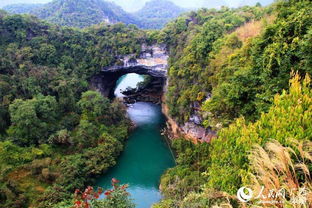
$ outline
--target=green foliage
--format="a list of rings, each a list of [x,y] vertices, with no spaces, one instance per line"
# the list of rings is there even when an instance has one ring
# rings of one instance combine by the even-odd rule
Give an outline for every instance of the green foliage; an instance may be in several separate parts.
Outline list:
[[[33,10],[41,7],[43,5],[41,4],[12,4],[10,5],[4,6],[3,9],[8,12],[11,13],[18,14],[29,13]]]
[[[98,138],[100,134],[100,130],[98,130],[97,125],[93,124],[94,123],[87,121],[89,120],[81,120],[79,124],[76,129],[74,140],[74,143],[80,147],[81,148],[87,147],[91,145],[96,145],[97,138]]]
[[[263,147],[268,141],[275,140],[285,146],[299,145],[293,141],[299,142],[310,141],[312,132],[311,124],[312,112],[311,106],[312,101],[311,78],[307,75],[302,81],[297,73],[291,80],[289,91],[283,91],[282,95],[277,94],[274,99],[274,104],[270,108],[267,113],[262,113],[261,117],[255,122],[246,122],[244,118],[235,119],[235,122],[228,127],[221,130],[218,134],[218,138],[214,139],[211,144],[196,144],[188,145],[189,149],[184,147],[188,142],[183,140],[174,144],[178,153],[178,166],[168,171],[162,178],[161,185],[166,199],[154,207],[210,207],[216,204],[230,204],[236,208],[237,202],[229,200],[237,191],[241,187],[250,185],[250,174],[257,167],[250,168],[250,157],[249,155],[255,144]],[[195,160],[194,155],[196,153],[202,156]],[[194,179],[190,184],[190,177]]]
[[[103,67],[114,64],[121,55],[132,53],[139,54],[141,49],[141,44],[145,42],[145,33],[132,26],[127,27],[121,24],[117,24],[113,26],[98,26],[84,31],[75,29],[55,27],[30,16],[15,15],[11,16],[3,15],[0,19],[0,130],[1,137],[0,148],[0,199],[2,207],[51,207],[55,204],[71,197],[71,192],[76,188],[83,188],[94,181],[89,179],[106,171],[110,167],[116,164],[116,160],[123,147],[122,143],[128,134],[129,121],[125,118],[125,110],[122,104],[117,101],[111,102],[96,92],[88,90],[88,80]]]
[[[195,13],[189,14],[196,20],[185,27],[182,18],[169,25],[162,32],[163,36],[158,40],[169,43],[171,56],[169,74],[170,80],[167,97],[167,101],[171,115],[178,121],[182,123],[188,120],[193,113],[200,113],[203,117],[205,126],[217,129],[232,123],[228,128],[221,129],[218,133],[218,137],[212,141],[206,155],[194,161],[190,155],[180,162],[179,152],[188,155],[183,151],[178,151],[178,166],[166,172],[161,181],[165,199],[155,207],[210,207],[216,204],[231,204],[236,207],[236,202],[225,199],[236,194],[237,190],[244,185],[249,185],[250,166],[248,155],[255,143],[262,146],[271,139],[275,139],[285,146],[289,146],[293,140],[311,140],[311,107],[311,84],[309,76],[311,72],[311,56],[307,56],[311,30],[311,1],[288,1],[278,3],[274,10],[277,17],[272,24],[263,23],[262,28],[263,32],[247,34],[245,30],[258,27],[256,22],[245,25],[229,34],[222,33],[214,39],[210,39],[209,31],[201,34],[205,26],[209,27],[209,22],[215,20],[215,16],[206,19],[194,18],[200,16]],[[296,70],[301,75],[308,74],[302,83],[297,75],[291,81],[290,89],[288,84],[291,70]],[[191,168],[199,163],[204,163],[205,170]],[[195,145],[188,151],[195,152],[201,149],[201,145]],[[255,20],[259,19],[266,11],[262,13],[255,12]],[[193,109],[194,103],[202,109]],[[236,21],[240,18],[232,16],[232,20]],[[218,32],[217,22],[213,27]],[[195,183],[190,182],[192,178],[196,178]],[[222,24],[225,30],[229,25]],[[270,17],[263,18],[270,21]],[[170,34],[170,30],[177,33]]]
[[[83,30],[53,26],[26,15],[8,15],[0,10],[0,168],[0,199],[2,207],[66,207],[76,188],[83,189],[92,182],[91,178],[106,171],[116,164],[116,159],[122,150],[124,141],[128,133],[129,122],[125,117],[125,108],[117,101],[111,102],[97,92],[89,91],[88,80],[102,68],[119,63],[119,57],[128,54],[140,54],[142,43],[166,43],[170,53],[169,83],[166,101],[171,115],[180,123],[184,123],[195,113],[203,116],[205,127],[230,126],[221,130],[211,144],[202,143],[196,145],[189,141],[175,139],[173,146],[177,154],[177,166],[167,171],[161,179],[161,187],[166,199],[155,207],[177,207],[210,206],[216,201],[209,201],[214,190],[234,194],[240,186],[248,182],[249,168],[248,154],[254,144],[264,145],[269,139],[275,139],[285,146],[290,145],[290,139],[311,140],[312,95],[310,77],[312,65],[311,42],[312,38],[311,1],[283,1],[270,8],[250,7],[231,9],[224,7],[220,10],[203,9],[180,17],[166,26],[162,31],[142,32],[132,25],[126,26],[122,24],[94,26]],[[68,9],[71,2],[62,0],[50,3],[60,10],[52,14],[54,7],[44,9],[46,18],[64,25],[77,23],[76,15],[62,18],[63,12],[72,14],[74,10]],[[261,24],[260,31],[247,35],[238,30],[258,21],[269,20],[273,8],[274,24]],[[128,197],[118,193],[115,201],[105,201],[101,206],[112,206],[117,203],[119,207],[132,207]],[[83,27],[90,24],[90,18],[97,18],[98,9],[85,10],[89,17],[74,26]],[[291,80],[291,88],[288,84],[292,69],[301,75],[308,74],[301,84],[298,75]],[[84,9],[85,1],[79,1],[76,6],[77,11]],[[61,6],[57,3],[69,3]],[[225,202],[222,197],[218,202]]]
[[[200,114],[204,119],[204,126],[216,129],[221,124],[225,127],[236,118],[243,116],[249,121],[255,121],[263,111],[267,111],[272,103],[274,95],[288,88],[289,75],[292,70],[299,71],[301,75],[311,72],[311,58],[309,50],[311,27],[311,1],[301,1],[296,3],[282,2],[278,3],[276,8],[246,7],[235,10],[224,8],[219,11],[215,10],[201,10],[196,13],[190,13],[188,19],[181,18],[170,24],[162,31],[160,41],[168,43],[170,50],[170,61],[169,76],[170,80],[166,99],[171,116],[180,123],[187,122],[192,114]],[[271,21],[273,8],[277,17],[273,24],[269,24],[253,22],[263,18],[259,21]],[[242,24],[241,28],[235,29]]]
[[[1,18],[7,15],[7,12],[1,9],[0,10],[0,16]]]
[[[269,109],[268,113],[262,114],[257,122],[247,124],[243,118],[236,120],[234,124],[223,130],[219,134],[219,138],[212,142],[211,165],[208,169],[209,180],[208,185],[213,188],[233,194],[237,191],[243,181],[246,180],[249,165],[247,156],[254,143],[263,145],[271,139],[277,140],[284,145],[290,145],[290,139],[303,140],[309,140],[312,130],[310,125],[312,112],[310,107],[312,103],[312,92],[310,86],[311,82],[308,75],[300,86],[298,75],[291,80],[291,86],[288,94],[285,90],[281,95],[276,95],[274,99],[274,105]]]
[[[242,115],[248,120],[255,121],[263,111],[267,111],[273,100],[274,95],[288,88],[289,75],[292,70],[297,71],[302,75],[306,73],[311,74],[311,57],[303,54],[310,54],[306,50],[306,44],[310,42],[311,18],[311,2],[307,1],[303,1],[295,4],[281,3],[279,6],[277,18],[274,23],[267,26],[262,35],[252,40],[243,47],[228,54],[229,58],[218,67],[216,72],[216,66],[211,65],[207,67],[207,74],[210,74],[208,84],[211,90],[212,96],[203,106],[204,111],[212,113],[205,123],[210,124],[221,122],[226,125],[236,118]],[[211,59],[216,62],[219,55]],[[287,10],[287,16],[282,14]],[[307,52],[301,52],[302,50]]]
[[[181,17],[174,22],[168,24],[159,36],[161,37],[159,41],[167,43],[170,50],[170,58],[169,79],[170,79],[166,101],[169,107],[170,115],[174,117],[178,122],[186,122],[195,111],[192,106],[194,102],[198,102],[198,97],[200,102],[210,92],[211,87],[206,85],[207,73],[205,69],[209,63],[209,55],[214,49],[214,43],[221,38],[228,32],[249,21],[260,18],[266,11],[262,8],[258,7],[243,7],[238,9],[233,9],[223,8],[220,10],[211,9],[213,10],[201,9],[197,13],[193,12],[189,13],[187,17]],[[240,41],[231,36],[233,38],[228,40],[226,44],[233,48],[241,47]]]
[[[100,93],[93,91],[88,91],[83,93],[78,105],[82,111],[84,119],[96,120],[94,119],[101,121],[101,119],[105,119],[105,114],[108,114],[109,107],[110,103],[108,98],[104,98]]]
[[[94,207],[97,208],[135,208],[135,204],[132,201],[130,197],[129,199],[129,194],[123,189],[119,187],[116,187],[113,192],[110,193],[109,197],[106,197],[105,199],[97,201],[94,203]]]
[[[161,181],[161,186],[162,192],[164,196],[175,201],[176,203],[181,200],[190,192],[195,191],[193,192],[199,191],[201,186],[205,181],[205,177],[203,177],[201,173],[202,173],[206,170],[208,165],[209,151],[209,144],[205,143],[196,145],[189,141],[183,138],[174,140],[172,145],[174,149],[177,154],[177,166],[166,171],[166,173],[162,176]]]
[[[79,191],[81,190],[75,189],[74,201],[75,199],[74,206],[77,208],[93,207],[96,208],[135,208],[135,204],[131,201],[133,200],[129,197],[129,193],[126,190],[128,186],[129,185],[119,185],[119,181],[113,177],[112,182],[112,189],[104,191],[105,198],[103,199],[99,199],[100,194],[104,193],[103,192],[102,188],[98,188],[96,191],[93,187],[87,187],[84,192]]]
[[[52,123],[55,122],[56,116],[57,103],[54,97],[48,96],[45,97],[40,95],[32,99],[23,101],[19,99],[15,100],[10,106],[10,115],[12,124],[8,131],[8,135],[13,138],[11,139],[19,144],[25,144],[29,145],[33,144],[44,143],[44,138],[48,138],[50,130],[53,130]]]
[[[23,148],[21,147],[16,145],[9,141],[5,141],[0,143],[0,165],[2,170],[3,170],[9,167],[12,167],[24,164],[33,160],[37,157],[39,157],[45,155],[50,152],[44,147],[46,146],[42,146],[42,148],[33,148],[35,147]]]
[[[181,8],[169,1],[165,0],[147,2],[143,8],[134,13],[129,13],[124,10],[113,2],[98,0],[88,1],[90,0],[58,0],[45,4],[16,4],[5,6],[3,9],[12,14],[31,14],[36,16],[41,19],[45,20],[58,25],[72,27],[83,28],[98,24],[114,24],[118,22],[121,22],[128,25],[133,24],[141,28],[148,29],[158,29],[163,27],[169,21],[177,17],[182,13],[186,11],[186,9]]]
[[[103,134],[100,138],[100,144],[93,148],[93,147],[83,150],[82,153],[69,155],[61,159],[59,164],[54,164],[51,168],[56,170],[58,176],[55,180],[52,186],[43,193],[38,200],[40,203],[40,207],[50,207],[71,197],[71,193],[76,189],[82,189],[88,184],[93,182],[92,178],[107,171],[108,169],[116,164],[116,159],[122,150],[123,146],[121,142],[107,134]]]

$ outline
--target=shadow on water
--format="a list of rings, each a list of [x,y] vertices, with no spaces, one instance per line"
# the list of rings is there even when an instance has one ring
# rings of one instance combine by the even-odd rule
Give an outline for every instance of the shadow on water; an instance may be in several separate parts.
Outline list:
[[[165,139],[161,134],[161,129],[164,125],[165,121],[164,115],[162,114],[160,106],[154,104],[142,102],[137,102],[127,109],[130,119],[138,126],[131,134],[125,146],[125,150],[118,159],[117,165],[97,180],[97,185],[106,188],[110,188],[112,178],[116,178],[121,181],[122,184],[128,184],[131,186],[128,189],[138,208],[147,208],[161,199],[161,195],[159,191],[159,184],[160,178],[166,169],[174,166],[174,160]],[[140,78],[132,75],[126,75],[126,77],[121,78],[121,81],[115,91],[120,91],[120,86],[124,87],[133,86],[133,82],[141,81]]]

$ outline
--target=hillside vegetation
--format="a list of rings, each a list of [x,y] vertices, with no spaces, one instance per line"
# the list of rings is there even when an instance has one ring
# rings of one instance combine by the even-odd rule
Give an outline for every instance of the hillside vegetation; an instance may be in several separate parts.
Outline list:
[[[160,41],[168,43],[171,52],[169,75],[170,82],[167,97],[167,102],[170,107],[170,114],[179,122],[187,122],[192,114],[198,113],[205,119],[204,126],[215,128],[217,124],[225,127],[235,118],[243,116],[248,120],[254,120],[258,118],[261,112],[266,111],[271,104],[276,93],[280,93],[283,89],[287,89],[291,71],[298,71],[302,76],[306,73],[311,73],[311,62],[307,49],[310,38],[311,18],[311,11],[306,2],[299,2],[296,7],[301,13],[292,10],[286,11],[278,8],[274,10],[270,8],[252,7],[245,7],[235,10],[225,8],[218,11],[214,10],[201,10],[197,13],[191,13],[186,19],[182,17],[168,25],[160,34]],[[239,29],[236,28],[248,22],[243,28]],[[196,112],[198,108],[193,108],[200,105],[200,112]],[[275,23],[270,24],[276,15]],[[279,3],[276,7],[281,7]]]
[[[1,12],[0,19],[0,156],[0,195],[1,207],[15,208],[30,207],[52,207],[59,202],[66,200],[71,200],[75,189],[84,189],[98,174],[102,174],[116,164],[116,159],[121,151],[130,126],[123,105],[116,101],[111,101],[95,91],[90,91],[88,83],[89,78],[105,66],[112,65],[118,61],[117,57],[123,54],[140,53],[141,46],[145,41],[145,34],[136,28],[118,24],[111,26],[98,26],[84,31],[66,28],[62,28],[45,23],[33,17],[17,15],[9,16]]]
[[[258,194],[261,186],[265,187],[265,194],[271,189],[278,190],[283,187],[290,198],[284,199],[284,204],[274,204],[270,207],[292,207],[291,197],[300,192],[299,187],[304,187],[308,194],[304,205],[311,206],[312,202],[310,196],[312,184],[309,177],[303,177],[311,171],[311,105],[312,98],[311,89],[311,46],[312,12],[311,1],[283,1],[266,10],[258,8],[259,13],[247,23],[240,22],[225,32],[221,29],[228,24],[224,23],[219,26],[218,22],[227,20],[228,11],[219,11],[220,19],[216,19],[215,15],[207,16],[202,14],[217,13],[212,10],[190,15],[193,20],[188,26],[182,18],[167,26],[160,34],[168,39],[160,39],[170,44],[171,57],[169,74],[170,78],[167,100],[173,117],[181,123],[187,121],[194,112],[204,117],[203,125],[218,130],[217,137],[209,144],[195,144],[184,139],[172,141],[178,155],[178,166],[169,170],[162,176],[161,185],[165,198],[162,202],[154,206],[155,208],[182,207],[241,207],[258,205],[259,199],[254,199],[247,204],[240,204],[236,196],[238,189],[243,186],[252,187]],[[193,103],[197,103],[201,108],[193,109]],[[175,35],[171,38],[169,31],[175,31]],[[213,26],[220,30],[207,30]]]

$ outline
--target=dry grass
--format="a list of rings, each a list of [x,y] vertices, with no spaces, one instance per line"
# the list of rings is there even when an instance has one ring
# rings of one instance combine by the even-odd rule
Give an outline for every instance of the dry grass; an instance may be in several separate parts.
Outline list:
[[[283,201],[285,204],[274,204],[268,203],[261,207],[311,207],[308,205],[312,205],[312,188],[311,177],[309,169],[309,166],[312,162],[312,142],[308,141],[304,142],[293,141],[292,148],[282,146],[278,141],[273,141],[266,144],[265,148],[260,147],[259,145],[255,146],[250,156],[251,166],[253,173],[252,177],[253,186],[252,188],[255,193],[260,193],[261,188],[264,187],[264,196],[268,196],[270,190],[285,190],[286,196],[290,196],[285,199],[281,196],[274,198],[275,199]],[[293,199],[299,199],[304,200],[304,203],[295,205]],[[261,201],[272,200],[272,198],[262,199],[261,197]],[[305,189],[305,193],[301,192]]]
[[[39,180],[37,176],[32,175],[31,171],[28,170],[23,168],[18,169],[12,172],[8,175],[8,181],[16,186],[16,189],[24,193],[25,197],[30,199],[30,203],[29,208],[36,207],[38,207],[34,205],[32,205],[33,201],[34,203],[38,197],[42,195],[42,194],[46,189],[49,185]],[[1,208],[1,204],[0,207]]]
[[[262,19],[258,21],[252,21],[248,22],[242,26],[236,29],[235,33],[236,33],[239,39],[243,42],[245,42],[247,39],[255,37],[261,34],[266,24],[271,24],[275,20],[275,16],[273,15],[269,15],[271,16],[266,16]]]

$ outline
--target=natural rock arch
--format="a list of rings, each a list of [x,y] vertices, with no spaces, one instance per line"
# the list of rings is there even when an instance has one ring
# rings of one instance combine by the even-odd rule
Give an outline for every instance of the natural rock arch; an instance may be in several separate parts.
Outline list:
[[[105,67],[97,74],[91,78],[91,86],[95,89],[99,91],[104,96],[113,96],[113,91],[119,78],[124,75],[130,73],[135,73],[143,75],[148,75],[159,81],[163,85],[165,84],[167,76],[167,59],[168,57],[166,52],[165,47],[156,45],[148,47],[146,46],[142,46],[142,51],[143,51],[138,59],[133,58],[131,55],[120,58],[124,65],[117,66]]]

